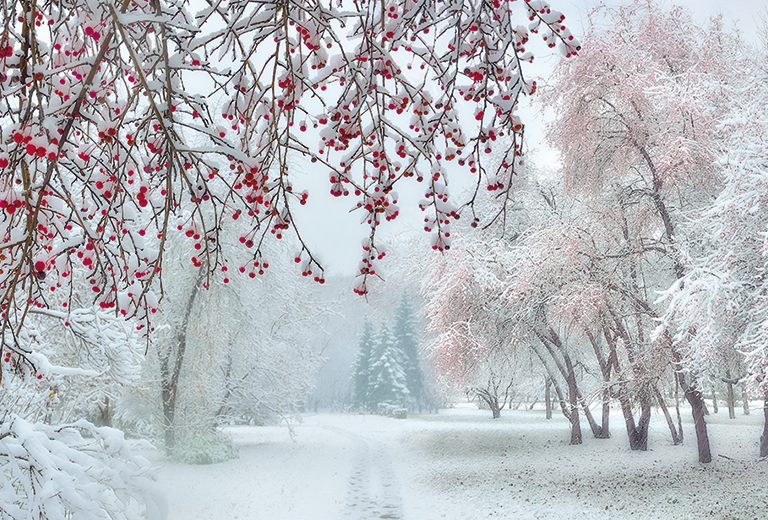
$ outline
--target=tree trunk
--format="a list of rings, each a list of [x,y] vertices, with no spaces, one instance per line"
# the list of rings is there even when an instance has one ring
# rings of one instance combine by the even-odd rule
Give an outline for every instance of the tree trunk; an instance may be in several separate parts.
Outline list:
[[[110,400],[108,396],[104,398],[102,403],[98,406],[100,414],[101,422],[101,426],[111,427],[111,415]]]
[[[647,389],[641,394],[640,401],[641,413],[638,422],[637,434],[635,439],[636,447],[632,449],[643,451],[647,451],[648,447],[648,438],[649,426],[652,413],[651,397],[649,392]]]
[[[542,363],[546,370],[548,375],[547,378],[548,383],[554,388],[561,411],[566,419],[571,420],[571,415],[565,402],[563,393],[558,384],[554,379],[555,375],[553,370],[546,360],[540,349],[536,347],[536,343],[531,343],[532,348]]]
[[[575,445],[582,443],[582,434],[580,424],[578,405],[578,396],[574,377],[574,381],[568,381],[569,391],[569,396],[571,411],[571,439],[570,444]]]
[[[713,386],[712,391],[713,411],[714,415],[718,413],[718,409],[717,394],[715,389]]]
[[[742,397],[742,402],[743,414],[746,415],[750,415],[750,411],[748,395],[747,394],[746,387],[744,383],[742,383],[741,387],[742,393],[741,391]]]
[[[550,354],[552,359],[568,385],[570,410],[571,430],[571,444],[581,444],[582,438],[578,408],[580,404],[585,407],[585,413],[592,429],[595,434],[597,426],[589,411],[579,390],[573,364],[558,334],[551,326],[547,325],[546,332],[546,336],[542,333],[538,331],[534,331],[541,342]],[[562,361],[556,356],[559,351]]]
[[[194,307],[195,301],[207,273],[207,262],[204,261],[200,267],[181,322],[176,337],[176,351],[169,346],[167,351],[160,356],[161,366],[161,394],[163,409],[163,425],[165,445],[166,449],[170,451],[174,449],[176,440],[174,428],[175,414],[177,401],[179,376],[182,368],[186,347],[186,334],[190,316]],[[172,366],[171,364],[172,358],[175,354]]]
[[[735,419],[736,416],[735,411],[735,403],[734,386],[733,382],[729,381],[727,383],[727,402],[729,413],[729,419]]]
[[[610,388],[611,380],[612,358],[610,354],[607,359],[597,339],[587,327],[584,328],[585,333],[593,347],[602,374],[605,386],[602,397],[602,422],[600,427],[594,437],[605,439],[610,437],[609,425],[610,409]],[[603,333],[609,343],[609,339],[604,328]]]
[[[552,419],[552,408],[551,387],[552,383],[549,377],[547,376],[545,386],[545,418],[548,420]]]
[[[605,439],[610,438],[609,422],[610,418],[610,390],[606,388],[603,392],[602,420],[599,438]]]
[[[667,408],[664,398],[658,389],[655,389],[656,397],[660,407],[662,410],[666,420],[671,433],[672,438],[674,445],[678,445],[682,444],[682,435],[677,430],[674,422]]]
[[[675,389],[674,393],[676,413],[677,420],[678,426],[678,434],[681,444],[683,443],[684,437],[682,421],[682,417],[680,409],[679,388],[679,382],[678,375],[675,371]]]
[[[700,463],[708,463],[712,460],[705,418],[705,407],[703,398],[701,392],[689,386],[686,382],[684,374],[678,374],[681,387],[683,388],[684,394],[692,409],[692,414],[694,421]]]
[[[763,408],[764,412],[764,429],[760,439],[760,457],[764,457],[768,456],[768,391],[764,396],[764,404]]]
[[[630,448],[634,450],[637,449],[633,443],[633,439],[637,436],[635,420],[634,417],[631,404],[627,395],[625,388],[621,388],[618,393],[618,398],[623,414],[630,443]]]

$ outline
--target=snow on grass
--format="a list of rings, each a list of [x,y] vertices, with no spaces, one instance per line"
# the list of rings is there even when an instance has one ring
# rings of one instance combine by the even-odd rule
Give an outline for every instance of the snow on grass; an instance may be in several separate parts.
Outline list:
[[[293,442],[284,427],[239,427],[226,429],[240,448],[240,459],[211,466],[191,466],[166,462],[158,477],[169,498],[169,519],[229,519],[322,520],[391,518],[415,520],[509,518],[519,519],[644,518],[679,519],[744,519],[768,517],[768,461],[757,459],[759,437],[762,427],[762,410],[729,421],[726,411],[707,417],[714,460],[710,465],[699,464],[690,412],[684,411],[685,445],[673,446],[663,416],[653,416],[648,452],[630,452],[621,414],[611,415],[612,439],[593,439],[584,421],[584,444],[570,447],[567,421],[560,415],[546,422],[543,411],[504,411],[500,420],[491,420],[490,412],[459,407],[433,415],[410,415],[405,421],[375,416],[319,414],[304,417]]]

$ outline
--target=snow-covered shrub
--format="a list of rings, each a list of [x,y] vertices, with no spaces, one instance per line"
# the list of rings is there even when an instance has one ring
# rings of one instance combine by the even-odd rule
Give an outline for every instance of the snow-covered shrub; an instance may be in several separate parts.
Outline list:
[[[187,439],[181,439],[173,452],[173,457],[182,462],[190,464],[213,464],[233,459],[239,457],[239,453],[237,448],[230,438],[218,430],[213,429],[205,432],[199,432]]]
[[[406,419],[407,417],[408,409],[406,408],[397,408],[392,411],[392,417],[396,419]]]
[[[28,422],[19,417],[9,417],[0,426],[0,519],[16,519],[43,518],[49,520],[72,518],[80,520],[164,518],[166,506],[162,497],[153,487],[153,472],[151,463],[145,458],[134,453],[121,432],[112,428],[95,426],[84,419],[71,424],[54,426]]]

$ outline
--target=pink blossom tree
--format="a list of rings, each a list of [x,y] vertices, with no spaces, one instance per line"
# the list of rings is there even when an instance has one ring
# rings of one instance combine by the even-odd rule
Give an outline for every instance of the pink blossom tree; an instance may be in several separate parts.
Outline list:
[[[561,63],[543,100],[554,108],[557,118],[549,136],[561,154],[563,178],[569,191],[591,201],[608,200],[611,207],[616,208],[624,259],[621,282],[614,286],[634,310],[650,318],[661,311],[653,306],[653,292],[684,276],[684,267],[680,254],[680,212],[697,208],[719,188],[719,174],[714,159],[718,120],[726,111],[728,98],[722,94],[738,76],[733,64],[738,41],[722,31],[720,21],[712,21],[706,31],[694,24],[686,12],[676,7],[668,14],[652,3],[637,2],[622,8],[595,12],[594,16],[605,16],[609,21],[607,31],[593,31],[586,39],[589,44],[577,59]],[[711,461],[701,391],[682,373],[678,374],[693,410],[699,444],[699,459],[703,462]],[[666,367],[665,357],[652,355],[661,348],[650,338],[648,326],[640,321],[616,330],[624,344],[646,345],[658,372]],[[641,394],[642,425],[652,393]],[[679,351],[672,350],[673,360],[680,361]],[[636,366],[641,357],[629,362]]]

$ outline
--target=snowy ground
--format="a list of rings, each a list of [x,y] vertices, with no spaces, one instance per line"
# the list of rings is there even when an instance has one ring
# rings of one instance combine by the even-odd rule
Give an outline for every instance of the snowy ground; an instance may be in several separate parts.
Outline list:
[[[570,447],[567,425],[562,415],[546,422],[541,411],[504,411],[502,420],[491,420],[490,412],[461,407],[430,415],[411,415],[405,421],[373,416],[330,414],[306,415],[293,442],[284,427],[238,427],[227,429],[240,448],[240,459],[211,466],[191,466],[164,462],[158,481],[169,500],[169,520],[261,519],[278,520],[360,520],[383,519],[415,520],[504,518],[509,519],[641,518],[646,519],[768,519],[768,460],[757,460],[758,441],[762,426],[762,409],[729,421],[726,409],[707,417],[714,461],[707,465],[698,464],[692,421],[685,423],[685,445],[673,447],[663,417],[653,417],[649,452],[630,452],[620,414],[611,416],[613,438],[605,440],[592,439],[584,423],[585,443]]]

